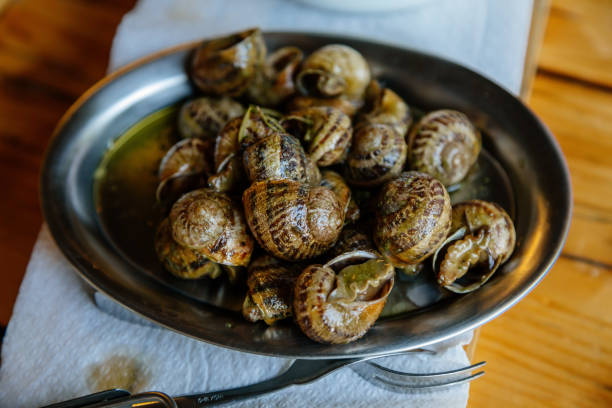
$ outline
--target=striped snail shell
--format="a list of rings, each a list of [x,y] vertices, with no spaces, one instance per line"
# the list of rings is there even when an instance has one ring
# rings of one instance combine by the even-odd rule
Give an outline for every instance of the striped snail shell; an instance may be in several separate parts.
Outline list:
[[[246,219],[252,233],[262,248],[276,257],[292,261],[311,258],[321,254],[333,246],[340,233],[344,220],[344,214],[343,209],[334,193],[325,187],[312,187],[305,184],[289,180],[267,180],[253,183],[242,195]]]
[[[503,208],[494,203],[481,200],[472,200],[454,205],[452,211],[452,224],[449,238],[437,252],[434,258],[434,267],[436,271],[439,284],[456,293],[466,293],[478,289],[492,276],[501,264],[508,260],[514,249],[516,240],[516,234],[512,220]],[[441,259],[438,266],[437,258]],[[464,282],[465,278],[471,278]]]
[[[376,222],[373,236],[375,244],[382,255],[397,267],[402,267],[412,264],[417,264],[430,255],[440,246],[447,236],[451,226],[451,205],[449,196],[442,183],[427,174],[412,171],[402,173],[399,177],[389,182],[383,186],[378,196],[376,212]]]
[[[265,60],[266,48],[260,29],[251,29],[242,32],[204,42],[194,53],[191,64],[191,79],[200,90],[206,94],[225,96],[238,96],[244,93],[254,79],[258,71],[262,69]]]
[[[286,105],[286,111],[290,111],[289,112],[311,107],[331,107],[339,110],[351,118],[357,112],[361,104],[349,101],[347,98],[342,96],[333,98],[316,97],[300,95],[296,95],[290,99]]]
[[[356,203],[352,197],[352,192],[340,174],[330,170],[321,171],[322,180],[321,178],[321,185],[328,188],[335,193],[341,206],[344,210],[345,216],[345,222],[355,222],[359,219],[360,211]]]
[[[456,184],[462,180],[476,161],[481,148],[481,136],[479,131],[471,122],[465,114],[452,110],[438,110],[425,115],[411,130],[408,141],[409,147],[409,161],[411,169],[429,174],[439,180],[446,186]]]
[[[217,191],[224,192],[238,191],[244,185],[243,181],[245,178],[240,151],[240,146],[238,140],[238,135],[243,119],[242,117],[238,117],[229,121],[221,130],[216,138],[214,153],[215,174],[211,175],[208,179],[208,185]]]
[[[368,233],[367,228],[363,228],[363,225],[355,226],[357,225],[350,225],[343,228],[338,240],[330,252],[331,256],[338,256],[344,253],[358,250],[375,251],[375,247],[372,241],[370,232]]]
[[[351,101],[362,101],[366,87],[370,81],[371,76],[370,69],[366,60],[359,52],[349,46],[337,44],[330,44],[316,50],[304,60],[302,67],[296,79],[298,90],[304,95],[320,97],[334,97],[342,95]]]
[[[169,216],[173,238],[179,244],[202,252],[210,259],[218,263],[236,266],[247,266],[254,246],[253,240],[248,231],[241,208],[225,194],[206,188],[202,188],[185,194],[172,206]]]
[[[250,105],[243,117],[238,133],[238,142],[241,150],[244,150],[258,141],[270,136],[280,133],[284,134],[286,132],[279,122],[282,116],[279,112],[269,109],[254,105]]]
[[[303,58],[303,53],[298,47],[288,46],[278,49],[267,57],[264,68],[256,75],[255,79],[248,89],[248,97],[254,103],[265,106],[275,106],[279,104],[290,96],[295,93],[294,75]]]
[[[212,261],[202,252],[179,245],[172,237],[172,232],[169,220],[166,217],[159,226],[155,236],[155,250],[159,260],[161,261],[165,269],[175,276],[184,279],[197,279],[206,276],[214,279],[218,277],[222,271],[220,265]]]
[[[409,107],[402,98],[389,88],[382,88],[378,82],[374,80],[369,83],[366,93],[366,103],[362,113],[358,116],[357,127],[364,124],[383,124],[391,126],[402,136],[406,134],[412,122],[412,115]]]
[[[178,120],[178,128],[179,132],[183,138],[191,138],[214,139],[218,133],[229,120],[243,115],[245,110],[243,106],[238,102],[228,97],[202,97],[186,102],[180,109]]]
[[[310,265],[300,274],[295,285],[294,306],[295,319],[302,331],[311,339],[321,343],[342,344],[351,342],[363,336],[375,322],[383,309],[394,282],[394,270],[393,266],[373,252],[355,251],[340,255],[324,265]]]
[[[407,147],[404,138],[389,125],[377,124],[368,124],[358,127],[353,136],[353,142],[344,166],[346,180],[353,185],[363,187],[378,186],[400,174],[406,161]]]
[[[159,183],[156,192],[156,197],[158,201],[165,201],[172,202],[186,192],[204,185],[206,177],[211,173],[212,167],[212,160],[210,154],[212,145],[210,141],[193,138],[181,140],[170,148],[160,162],[158,173]]]
[[[318,166],[328,166],[340,162],[345,156],[351,141],[353,131],[350,117],[343,113],[341,110],[330,107],[311,107],[296,111],[290,112],[288,116],[282,120],[283,125],[292,128],[292,123],[295,124],[299,134],[293,134],[297,137],[306,142],[308,155]]]
[[[252,261],[248,268],[248,276],[247,283],[248,289],[242,309],[243,317],[252,322],[263,320],[269,325],[279,320],[284,319],[293,315],[293,298],[295,282],[302,269],[300,265],[279,260],[267,254],[259,257]]]

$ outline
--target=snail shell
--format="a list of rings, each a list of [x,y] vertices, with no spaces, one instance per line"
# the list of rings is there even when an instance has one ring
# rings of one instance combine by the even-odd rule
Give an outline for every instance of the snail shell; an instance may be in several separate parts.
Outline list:
[[[279,260],[269,255],[262,255],[249,264],[247,284],[248,289],[242,309],[243,315],[246,319],[252,322],[263,320],[269,325],[279,320],[284,319],[293,315],[293,298],[295,281],[301,272],[301,267],[297,264],[293,264]]]
[[[377,186],[401,174],[407,155],[407,146],[403,137],[390,126],[381,124],[366,124],[358,128],[354,133],[352,145],[345,163],[345,177],[350,184],[363,187]]]
[[[277,134],[285,134],[286,132],[279,122],[279,120],[282,116],[279,112],[253,105],[250,105],[245,114],[241,123],[238,133],[238,141],[242,151],[258,141],[270,136]]]
[[[254,183],[243,193],[243,201],[246,218],[251,231],[260,245],[269,253],[279,258],[287,260],[298,260],[311,258],[321,254],[333,246],[341,231],[344,219],[343,209],[334,193],[325,187],[311,187],[305,184],[289,180],[268,180]]]
[[[351,118],[355,114],[361,105],[350,101],[346,98],[342,96],[333,98],[327,98],[297,95],[291,98],[287,104],[286,110],[289,112],[311,107],[331,107],[339,110]]]
[[[430,255],[440,246],[447,236],[451,226],[451,205],[449,195],[441,182],[426,174],[412,171],[402,173],[399,177],[385,184],[380,191],[377,203],[376,220],[373,239],[378,249],[394,266],[401,267],[411,264],[417,264]]]
[[[179,132],[183,138],[191,138],[214,139],[218,133],[229,120],[243,115],[245,110],[241,104],[228,97],[202,97],[190,101],[184,104],[179,112],[178,125]]]
[[[293,111],[283,120],[283,124],[287,122],[290,128],[292,121],[297,121],[306,124],[304,134],[295,135],[308,144],[308,156],[319,166],[328,166],[337,163],[343,159],[351,141],[352,135],[352,129],[350,117],[343,113],[341,110],[330,107],[310,107],[297,111]]]
[[[221,130],[217,136],[215,144],[214,155],[215,173],[208,178],[208,185],[217,191],[224,192],[235,191],[239,190],[242,185],[245,178],[240,151],[240,145],[238,139],[239,130],[243,121],[243,117],[238,117],[229,121]]]
[[[478,289],[490,278],[501,264],[508,260],[514,249],[516,238],[513,222],[505,210],[495,203],[479,200],[472,200],[454,205],[452,215],[451,237],[447,241],[448,245],[440,249],[444,254],[437,273],[439,284],[454,292],[465,293]],[[470,283],[464,284],[457,281],[473,270],[478,274]],[[437,259],[434,258],[434,268],[436,268]],[[437,252],[436,258],[441,254]]]
[[[277,105],[290,96],[295,93],[294,75],[303,58],[303,54],[301,50],[296,47],[289,46],[280,48],[267,57],[264,69],[260,71],[251,85],[248,91],[249,99],[256,104],[266,106],[273,106]]]
[[[296,80],[299,91],[304,95],[323,97],[335,97],[341,95],[352,101],[362,101],[366,87],[370,81],[371,75],[368,63],[361,54],[354,49],[345,45],[331,44],[320,48],[312,53],[303,63]]]
[[[364,228],[360,228],[356,226],[346,226],[342,231],[338,240],[331,251],[331,256],[338,256],[345,253],[358,250],[375,251],[375,247],[370,237],[370,235]]]
[[[295,286],[294,307],[295,319],[302,331],[312,340],[323,343],[339,344],[348,343],[362,337],[379,317],[394,283],[394,269],[390,264],[373,253],[364,251],[357,251],[340,255],[324,265],[312,265],[307,267],[298,278]]]
[[[373,80],[368,87],[366,93],[366,105],[363,112],[359,115],[357,127],[364,124],[383,124],[391,126],[402,136],[406,134],[412,122],[412,116],[409,108],[405,101],[389,88],[382,88],[378,82]]]
[[[243,153],[243,163],[248,179],[252,182],[266,180],[275,180],[286,179],[314,185],[319,184],[321,177],[320,172],[314,163],[306,155],[303,148],[298,140],[287,134],[277,133],[264,138],[247,147]]]
[[[450,186],[462,180],[476,161],[481,148],[481,134],[464,113],[452,110],[438,110],[425,115],[412,129],[409,136],[409,162],[412,169],[426,173],[438,179],[446,186]]]
[[[223,96],[238,96],[244,93],[254,79],[258,71],[262,69],[265,60],[266,48],[260,29],[251,29],[242,32],[204,42],[194,53],[191,65],[191,77],[195,85],[204,93]]]
[[[179,244],[199,251],[215,262],[228,265],[241,266],[248,265],[254,245],[253,239],[248,232],[241,208],[236,204],[225,194],[206,188],[202,188],[183,195],[172,207],[169,216],[173,238]]]
[[[335,193],[341,206],[344,210],[346,222],[353,222],[357,221],[360,215],[360,209],[352,198],[352,192],[340,174],[330,170],[326,170],[320,173],[322,177],[320,185],[328,188]]]
[[[155,250],[159,260],[161,261],[165,269],[177,277],[184,279],[197,279],[206,276],[214,279],[222,273],[220,265],[209,260],[204,254],[199,251],[184,247],[175,242],[172,236],[172,231],[168,220],[166,217],[159,226],[155,236]]]

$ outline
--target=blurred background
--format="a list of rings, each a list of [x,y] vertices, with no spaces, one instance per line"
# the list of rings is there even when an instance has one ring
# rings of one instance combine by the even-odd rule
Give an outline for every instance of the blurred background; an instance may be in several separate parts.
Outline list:
[[[541,284],[512,310],[482,328],[474,359],[488,361],[487,375],[472,384],[470,406],[612,406],[612,233],[612,0],[535,0],[521,92],[521,97],[551,129],[566,156],[571,173],[574,195],[574,212],[570,234],[561,257]],[[38,175],[45,147],[58,120],[69,106],[87,89],[105,75],[114,33],[121,19],[136,3],[132,0],[108,0],[101,2],[82,0],[0,0],[0,188],[2,192],[0,203],[0,325],[3,331],[8,322],[31,251],[42,222],[38,196]],[[369,3],[358,1],[364,8]]]

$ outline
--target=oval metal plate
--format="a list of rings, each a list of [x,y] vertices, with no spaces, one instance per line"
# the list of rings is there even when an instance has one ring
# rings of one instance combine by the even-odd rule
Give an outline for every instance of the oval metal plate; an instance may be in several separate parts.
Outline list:
[[[413,349],[444,340],[481,325],[501,314],[527,294],[543,277],[559,255],[568,231],[571,214],[571,191],[568,170],[561,152],[554,138],[536,116],[516,98],[489,80],[465,68],[445,60],[413,51],[346,37],[288,33],[265,33],[265,39],[270,49],[286,45],[296,45],[308,52],[328,43],[344,43],[357,49],[368,59],[377,78],[381,79],[411,104],[425,109],[452,108],[466,112],[486,134],[484,146],[506,171],[515,199],[514,207],[517,236],[517,247],[512,257],[491,281],[475,292],[466,295],[449,297],[427,308],[381,320],[361,339],[348,345],[324,345],[310,341],[291,323],[272,327],[246,322],[240,314],[208,305],[183,295],[141,271],[118,252],[103,233],[93,199],[94,172],[111,143],[139,120],[155,111],[190,97],[194,91],[184,70],[194,44],[188,44],[158,53],[135,63],[104,79],[87,92],[72,106],[59,123],[46,155],[41,176],[41,199],[44,216],[59,247],[85,280],[129,309],[164,326],[200,340],[241,351],[296,358],[340,358],[385,354]]]

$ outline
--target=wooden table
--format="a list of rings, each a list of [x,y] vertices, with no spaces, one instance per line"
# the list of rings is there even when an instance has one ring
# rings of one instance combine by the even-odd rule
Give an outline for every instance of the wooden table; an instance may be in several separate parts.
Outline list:
[[[486,376],[473,383],[470,404],[475,407],[496,406],[532,407],[537,406],[612,406],[612,2],[604,0],[554,0],[532,89],[529,104],[548,125],[556,136],[568,161],[574,190],[574,215],[569,237],[561,257],[542,283],[518,305],[482,329],[475,358],[488,361]],[[24,0],[17,2],[0,0],[0,186],[3,193],[0,202],[0,253],[2,257],[2,276],[0,288],[0,323],[6,325],[34,242],[42,220],[37,196],[38,174],[43,152],[54,126],[61,115],[76,98],[104,74],[114,31],[123,14],[132,7],[134,1],[116,0],[97,2],[81,0]]]

